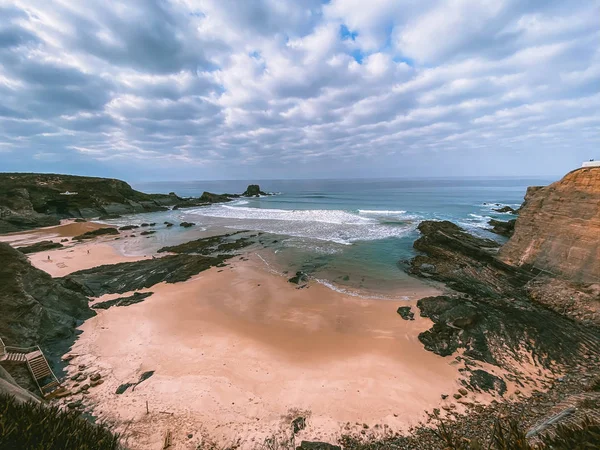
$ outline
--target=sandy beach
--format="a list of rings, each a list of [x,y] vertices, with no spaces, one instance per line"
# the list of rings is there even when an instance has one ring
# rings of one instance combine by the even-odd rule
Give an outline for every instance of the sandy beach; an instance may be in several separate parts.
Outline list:
[[[363,425],[378,431],[403,429],[423,418],[423,410],[439,406],[441,393],[452,393],[458,389],[458,373],[448,360],[425,351],[417,339],[418,333],[430,327],[426,320],[404,321],[396,313],[397,306],[404,303],[373,301],[344,296],[316,283],[304,289],[297,289],[285,280],[264,270],[251,258],[224,269],[213,268],[184,283],[154,286],[148,290],[155,293],[141,304],[104,311],[81,326],[82,334],[73,348],[73,371],[80,364],[97,367],[106,382],[90,391],[86,400],[95,403],[93,411],[102,419],[121,424],[132,434],[128,443],[133,448],[148,448],[161,440],[168,428],[177,438],[176,448],[195,448],[203,434],[225,445],[239,439],[247,445],[256,444],[288,427],[291,419],[299,415],[308,416],[308,427],[297,438],[335,440],[346,427],[362,429]],[[120,384],[137,380],[142,372],[155,370],[152,377],[132,390],[116,396],[115,391]],[[145,413],[148,401],[150,414]]]
[[[430,320],[416,316],[414,321],[405,321],[396,313],[397,306],[415,305],[417,298],[439,293],[436,289],[424,284],[411,301],[402,300],[407,292],[399,292],[397,301],[362,298],[341,293],[313,281],[301,289],[273,271],[254,253],[230,260],[227,267],[209,269],[182,283],[156,285],[139,292],[154,292],[143,303],[100,311],[80,327],[81,333],[70,353],[75,356],[68,367],[69,376],[78,372],[83,364],[86,373],[101,373],[103,384],[69,398],[68,402],[81,399],[91,413],[123,434],[131,449],[158,448],[168,430],[173,434],[173,448],[191,449],[211,441],[223,446],[239,443],[242,448],[252,448],[268,439],[286,440],[292,436],[290,422],[297,417],[306,417],[306,426],[294,439],[335,441],[345,432],[379,435],[402,431],[426,418],[425,412],[448,405],[460,412],[462,405],[451,398],[459,388],[459,363],[424,350],[417,335],[431,326]],[[138,260],[120,254],[108,241],[114,237],[67,245],[62,249],[28,255],[33,264],[55,276],[103,264]],[[38,240],[75,235],[98,224],[71,224],[11,236],[22,245]],[[137,381],[143,372],[155,371],[149,379],[119,395],[115,393],[120,384]],[[94,301],[110,300],[120,295],[106,295]],[[77,392],[77,384],[68,381],[67,385]]]
[[[114,240],[115,236],[105,237],[99,237],[88,241],[76,242],[69,240],[75,236],[101,228],[106,227],[106,225],[94,222],[80,222],[65,221],[60,226],[41,228],[24,232],[7,234],[0,236],[0,242],[6,242],[17,248],[46,240],[57,242],[67,239],[62,248],[29,254],[28,258],[34,266],[45,271],[54,277],[61,277],[78,270],[82,270],[106,264],[114,264],[122,262],[134,261],[148,258],[151,256],[126,256],[122,254],[113,246],[108,243]]]

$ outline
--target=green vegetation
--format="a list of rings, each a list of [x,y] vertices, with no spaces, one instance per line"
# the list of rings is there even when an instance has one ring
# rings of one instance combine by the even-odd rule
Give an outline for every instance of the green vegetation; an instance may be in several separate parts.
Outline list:
[[[82,418],[75,412],[65,412],[56,407],[48,407],[41,404],[27,403],[19,403],[13,396],[6,394],[0,394],[0,449],[45,450],[120,450],[119,435],[112,433],[106,426],[93,424]]]

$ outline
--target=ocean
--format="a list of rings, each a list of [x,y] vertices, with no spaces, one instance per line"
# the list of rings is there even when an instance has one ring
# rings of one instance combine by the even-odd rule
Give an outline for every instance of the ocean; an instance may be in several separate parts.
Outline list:
[[[207,191],[217,193],[241,193],[250,184],[260,184],[262,190],[276,195],[257,198],[243,198],[227,203],[195,208],[125,217],[110,222],[118,225],[145,222],[157,222],[157,234],[151,239],[128,240],[121,249],[127,253],[143,253],[167,245],[197,238],[217,230],[253,230],[266,233],[262,239],[269,251],[258,252],[260,257],[276,271],[292,274],[300,270],[332,288],[362,295],[385,297],[400,287],[407,288],[414,281],[401,270],[403,262],[415,255],[412,245],[419,234],[416,226],[423,220],[449,220],[476,234],[502,241],[503,237],[487,232],[489,219],[510,220],[514,215],[499,213],[493,210],[502,206],[520,207],[528,186],[548,184],[555,180],[512,178],[472,178],[468,179],[369,179],[347,180],[281,180],[162,182],[132,183],[133,188],[149,193],[175,193],[184,197],[196,197]],[[196,227],[184,230],[177,227],[162,230],[164,220],[176,223],[186,220],[196,223]]]

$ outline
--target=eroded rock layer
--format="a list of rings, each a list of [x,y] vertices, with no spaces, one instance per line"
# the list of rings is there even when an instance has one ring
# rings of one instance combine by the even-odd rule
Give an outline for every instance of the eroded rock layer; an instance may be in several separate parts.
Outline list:
[[[526,268],[531,267],[549,272],[553,275],[563,277],[575,282],[595,283],[600,281],[600,167],[578,169],[569,173],[562,180],[542,188],[537,187],[529,189],[515,226],[514,234],[499,252],[499,258],[509,264]]]

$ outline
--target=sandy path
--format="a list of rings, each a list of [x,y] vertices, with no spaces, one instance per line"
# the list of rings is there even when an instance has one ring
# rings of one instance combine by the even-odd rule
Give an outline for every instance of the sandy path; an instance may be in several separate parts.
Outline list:
[[[157,285],[150,289],[155,294],[142,303],[103,311],[82,325],[82,333],[72,351],[78,355],[69,369],[74,372],[79,364],[87,364],[90,371],[100,370],[106,382],[90,390],[85,401],[96,405],[93,413],[114,423],[129,436],[128,444],[134,449],[159,448],[167,428],[173,432],[174,448],[196,448],[205,434],[223,445],[241,439],[243,448],[251,448],[273,434],[289,429],[289,423],[300,411],[309,416],[307,428],[297,438],[335,441],[345,425],[358,431],[366,423],[370,430],[399,430],[423,418],[423,411],[440,405],[440,393],[450,394],[458,389],[458,370],[445,359],[424,350],[417,338],[418,333],[430,327],[428,320],[403,321],[395,311],[406,302],[368,300],[346,296],[315,283],[304,289],[297,289],[284,279],[263,269],[258,260],[252,259],[224,269],[211,269],[184,283]],[[157,371],[150,379],[121,395],[116,395],[114,390],[122,383],[136,381],[141,373],[150,370]],[[150,414],[145,413],[148,400]]]

